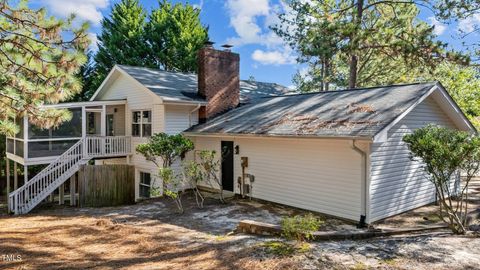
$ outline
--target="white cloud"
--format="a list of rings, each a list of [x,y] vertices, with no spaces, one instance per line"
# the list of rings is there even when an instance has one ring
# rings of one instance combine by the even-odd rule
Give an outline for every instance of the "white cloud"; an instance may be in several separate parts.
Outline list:
[[[283,40],[272,31],[269,27],[274,25],[280,22],[278,16],[279,13],[286,10],[287,6],[281,0],[279,4],[271,4],[269,0],[226,0],[226,8],[230,17],[230,26],[235,30],[236,36],[228,39],[226,42],[238,46],[251,44],[260,45],[266,49],[256,49],[251,56],[253,60],[262,65],[282,65],[295,63],[295,58],[290,48],[284,45]],[[254,63],[254,68],[258,66]]]
[[[252,55],[252,59],[264,65],[278,65],[291,64],[295,63],[295,57],[293,57],[289,49],[279,50],[265,51],[258,49],[254,51]]]
[[[458,29],[460,32],[467,33],[471,32],[480,27],[480,14],[478,13],[460,21],[458,24]]]
[[[276,12],[278,9],[278,5],[270,5],[268,0],[228,0],[226,3],[226,7],[230,17],[230,24],[234,29],[238,37],[229,38],[228,42],[234,45],[259,44],[267,46],[273,46],[281,44],[282,40],[276,34],[271,31],[268,27],[276,22]],[[264,18],[265,24],[260,26],[259,20]]]
[[[434,17],[433,16],[428,18],[429,22],[430,20],[430,26],[431,24],[434,28],[433,32],[434,32],[435,35],[439,36],[443,34],[446,31],[447,27],[447,26],[439,21]]]
[[[46,0],[42,2],[48,9],[52,14],[64,17],[66,17],[73,13],[77,15],[77,19],[91,22],[93,25],[98,26],[103,16],[100,10],[101,9],[107,8],[109,4],[109,0]]]
[[[199,4],[194,4],[192,5],[193,7],[201,10],[202,9],[204,4],[204,0],[201,0],[197,3]]]
[[[88,38],[89,38],[91,42],[90,47],[91,50],[95,52],[98,51],[98,41],[97,34],[93,33],[88,33]]]

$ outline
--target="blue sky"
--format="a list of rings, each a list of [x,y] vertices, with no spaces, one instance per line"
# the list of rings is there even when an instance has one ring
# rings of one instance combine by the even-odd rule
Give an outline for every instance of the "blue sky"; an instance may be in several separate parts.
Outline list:
[[[260,81],[275,82],[288,86],[292,84],[291,80],[296,71],[303,68],[295,63],[295,55],[268,27],[278,21],[276,14],[285,9],[285,5],[279,0],[190,0],[188,3],[202,7],[201,19],[204,24],[209,26],[209,33],[211,40],[216,42],[217,46],[227,43],[235,45],[233,50],[241,55],[241,79],[247,79],[251,76]],[[100,21],[103,16],[108,16],[113,4],[121,0],[30,0],[33,7],[45,6],[50,14],[60,17],[64,17],[73,12],[77,14],[78,19],[90,21],[91,25],[90,31],[92,39],[95,39],[95,34],[100,32]],[[467,31],[480,22],[480,14],[469,19],[458,23],[446,24],[436,21],[428,10],[422,10],[420,18],[434,26],[439,39],[447,42],[457,49],[461,49],[461,42],[457,39],[460,29]],[[148,10],[159,5],[157,0],[140,0],[143,6]],[[479,35],[472,35],[466,42],[471,42],[479,39]],[[188,2],[180,0],[174,0],[171,2]]]

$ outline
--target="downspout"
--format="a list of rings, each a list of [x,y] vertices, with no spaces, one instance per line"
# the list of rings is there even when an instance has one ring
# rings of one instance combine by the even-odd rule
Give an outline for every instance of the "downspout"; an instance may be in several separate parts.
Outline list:
[[[189,112],[189,127],[192,127],[192,117],[191,117],[193,112],[197,111],[199,108],[200,110],[201,104],[197,104],[197,105],[193,110]]]
[[[366,226],[367,204],[368,193],[367,190],[368,189],[367,182],[368,177],[367,172],[368,172],[367,163],[367,152],[364,151],[356,145],[356,140],[352,140],[352,149],[354,150],[361,155],[362,159],[362,175],[363,191],[362,210],[362,214],[359,221],[358,227],[361,228]]]

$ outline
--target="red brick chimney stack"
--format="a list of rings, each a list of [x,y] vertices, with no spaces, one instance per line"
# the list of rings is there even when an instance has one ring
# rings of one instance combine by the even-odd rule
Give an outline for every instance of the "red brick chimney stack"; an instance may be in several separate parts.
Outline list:
[[[207,42],[203,48],[198,51],[198,94],[206,99],[208,104],[199,110],[199,118],[200,122],[204,122],[208,119],[234,108],[238,106],[239,102],[239,65],[240,59],[239,54],[231,52],[229,45],[224,45],[225,50],[216,50],[213,46],[213,42]]]

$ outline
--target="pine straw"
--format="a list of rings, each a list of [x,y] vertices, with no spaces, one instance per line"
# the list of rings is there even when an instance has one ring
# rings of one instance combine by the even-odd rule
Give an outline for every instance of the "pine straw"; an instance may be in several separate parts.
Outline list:
[[[191,230],[173,225],[156,222],[151,222],[133,225],[117,224],[108,219],[83,216],[24,216],[0,218],[0,255],[7,254],[21,255],[23,261],[11,262],[0,261],[0,268],[25,269],[86,269],[90,268],[101,269],[294,269],[299,268],[300,259],[296,257],[266,257],[258,256],[258,250],[255,244],[249,244],[237,237],[228,236],[217,239],[206,233]]]

